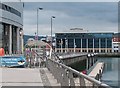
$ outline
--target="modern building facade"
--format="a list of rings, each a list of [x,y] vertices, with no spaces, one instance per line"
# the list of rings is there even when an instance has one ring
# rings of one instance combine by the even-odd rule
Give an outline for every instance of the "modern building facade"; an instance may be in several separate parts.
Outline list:
[[[19,2],[4,2],[0,3],[0,15],[1,13],[0,18],[0,47],[3,47],[5,51],[6,55],[7,54],[22,53],[23,51],[23,3]]]
[[[120,33],[116,33],[113,35],[112,42],[112,52],[120,52]]]
[[[78,32],[74,33],[76,32],[72,33],[70,32],[67,32],[63,33],[57,33],[55,34],[56,40],[56,46],[55,51],[58,52],[63,52],[61,53],[66,52],[88,52],[92,53],[90,52],[101,53],[112,52],[112,37],[114,33],[87,33],[89,32],[83,33],[78,33],[80,32],[76,33]]]

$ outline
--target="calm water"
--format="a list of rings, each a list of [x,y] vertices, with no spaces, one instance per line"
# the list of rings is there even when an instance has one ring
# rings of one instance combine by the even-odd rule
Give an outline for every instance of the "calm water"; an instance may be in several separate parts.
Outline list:
[[[120,60],[120,56],[119,58],[117,57],[105,57],[107,58],[101,57],[103,58],[98,58],[99,63],[100,62],[104,62],[105,63],[104,68],[103,74],[101,80],[103,82],[113,87],[114,88],[120,88],[120,81],[119,82],[118,84],[118,80],[120,80]],[[83,63],[77,62],[79,63],[75,63],[69,66],[71,66],[71,67],[79,71],[80,71],[84,70],[86,65],[85,66],[85,61],[84,63],[82,62]]]
[[[98,61],[101,61],[105,63],[104,71],[103,72],[102,79],[101,80],[105,83],[111,86],[115,86],[113,87],[118,88],[120,88],[120,86],[118,87],[118,85],[120,85],[119,83],[118,82],[120,74],[119,70],[117,69],[119,69],[120,59],[120,58],[114,57],[109,57],[105,58],[98,58]]]

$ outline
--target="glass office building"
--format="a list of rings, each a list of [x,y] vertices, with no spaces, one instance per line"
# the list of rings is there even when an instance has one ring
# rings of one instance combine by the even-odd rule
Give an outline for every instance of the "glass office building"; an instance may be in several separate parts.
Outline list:
[[[94,52],[98,53],[99,52],[103,53],[108,52],[112,52],[112,37],[114,33],[57,33],[55,34],[56,40],[56,46],[55,51],[58,52]]]
[[[23,32],[23,3],[19,2],[4,2],[0,3],[0,16],[1,14],[0,19],[0,47],[4,48],[6,54],[11,54],[16,53],[20,52],[18,53],[22,53],[23,41],[22,30]]]

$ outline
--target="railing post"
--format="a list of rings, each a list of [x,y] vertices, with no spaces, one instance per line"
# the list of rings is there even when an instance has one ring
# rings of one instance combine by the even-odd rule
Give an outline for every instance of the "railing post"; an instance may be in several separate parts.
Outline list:
[[[60,65],[57,65],[57,69],[56,67],[57,71],[57,82],[60,83],[61,82],[60,79],[61,81],[61,76]]]
[[[67,76],[67,74],[65,70],[66,69],[62,67],[61,70],[62,74],[61,77],[62,75],[61,79],[62,78],[61,82],[61,86],[64,87],[65,86],[69,86],[69,80]]]
[[[54,61],[53,63],[53,69],[52,67],[53,71],[53,74],[55,79],[56,79],[58,75],[57,72],[58,74],[57,65]]]
[[[99,82],[102,76],[102,72],[103,71],[99,70]]]
[[[79,81],[81,87],[85,87],[86,85],[85,86],[85,81],[83,77],[81,77],[80,76]]]
[[[73,74],[70,70],[69,72],[69,76],[68,74],[70,81],[70,86],[73,87],[75,86],[74,77],[73,79]]]

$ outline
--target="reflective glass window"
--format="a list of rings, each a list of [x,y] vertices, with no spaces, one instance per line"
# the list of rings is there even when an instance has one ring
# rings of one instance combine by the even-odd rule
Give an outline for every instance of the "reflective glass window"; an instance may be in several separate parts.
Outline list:
[[[88,48],[93,48],[93,39],[88,39]]]
[[[68,48],[74,48],[74,39],[68,39]]]
[[[75,39],[76,48],[81,48],[81,39]]]
[[[82,48],[86,48],[86,42],[87,44],[86,40],[87,39],[82,39]]]
[[[99,48],[99,40],[100,39],[96,38],[94,40],[94,48]]]

